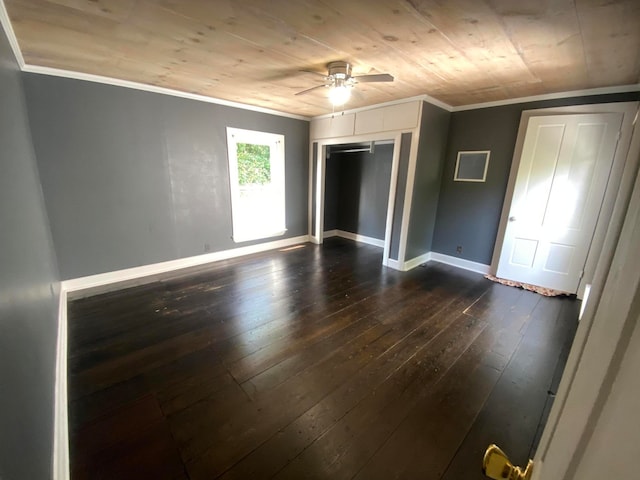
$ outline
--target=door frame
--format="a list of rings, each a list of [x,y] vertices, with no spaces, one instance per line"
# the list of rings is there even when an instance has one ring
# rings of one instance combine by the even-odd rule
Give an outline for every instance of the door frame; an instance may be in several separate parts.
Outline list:
[[[503,244],[510,211],[528,123],[530,118],[540,116],[600,113],[623,113],[622,126],[600,212],[585,264],[584,271],[578,287],[578,298],[583,299],[587,285],[592,285],[597,263],[604,245],[605,237],[610,226],[617,228],[619,233],[625,213],[614,208],[617,202],[628,203],[639,162],[637,156],[629,155],[634,126],[638,111],[639,102],[620,102],[545,108],[522,111],[513,158],[490,268],[492,274],[496,273]]]
[[[393,141],[392,165],[389,194],[385,226],[384,246],[382,264],[388,266],[391,247],[391,236],[393,225],[393,217],[395,202],[400,155],[402,132],[387,132],[372,134],[313,140],[311,150],[313,157],[313,144],[316,144],[316,156],[311,163],[312,169],[315,162],[315,176],[310,176],[316,180],[311,191],[315,193],[315,220],[314,229],[309,229],[311,242],[322,245],[324,237],[324,217],[326,161],[327,147],[340,144],[382,141]],[[310,214],[310,224],[313,218]]]
[[[615,205],[611,228],[606,232],[603,249],[596,266],[592,289],[574,340],[558,390],[535,456],[533,480],[575,480],[603,411],[628,347],[631,334],[639,327],[640,293],[640,170],[638,166],[640,159],[640,127],[633,121],[635,127],[628,151],[626,167],[635,166],[625,170],[625,178]],[[638,119],[637,110],[634,119]]]

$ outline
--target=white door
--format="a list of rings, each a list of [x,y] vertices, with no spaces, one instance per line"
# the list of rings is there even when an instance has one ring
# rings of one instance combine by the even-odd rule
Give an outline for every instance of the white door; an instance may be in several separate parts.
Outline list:
[[[498,277],[541,286],[571,293],[576,293],[585,263],[602,203],[616,147],[622,120],[622,114],[601,114],[560,115],[533,117],[529,120],[516,180],[510,212],[497,270]]]

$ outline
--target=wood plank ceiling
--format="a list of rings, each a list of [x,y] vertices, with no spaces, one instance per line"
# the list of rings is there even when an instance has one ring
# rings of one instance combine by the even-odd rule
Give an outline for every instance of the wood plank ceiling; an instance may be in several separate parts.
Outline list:
[[[307,116],[332,112],[324,88],[299,97],[293,94],[322,82],[321,77],[300,70],[326,71],[327,62],[344,59],[354,64],[354,75],[387,72],[397,78],[393,83],[359,84],[346,109],[426,94],[453,106],[457,106],[556,92],[640,83],[640,0],[216,0],[4,0],[26,63],[129,80]]]

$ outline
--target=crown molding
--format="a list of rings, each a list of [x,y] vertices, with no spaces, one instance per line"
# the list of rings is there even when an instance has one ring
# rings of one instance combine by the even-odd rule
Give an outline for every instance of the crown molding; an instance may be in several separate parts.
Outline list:
[[[640,84],[632,84],[628,85],[595,88],[536,95],[496,101],[457,106],[452,107],[452,111],[456,112],[479,109],[523,103],[549,100],[596,95],[600,95],[620,93],[624,93],[640,91]]]
[[[21,70],[24,70],[25,63],[17,38],[14,31],[7,11],[3,0],[0,0],[0,24],[4,30],[17,62]]]
[[[26,64],[5,5],[4,0],[0,0],[0,24],[4,30],[17,62],[21,71],[31,73],[47,75],[80,80],[128,88],[184,98],[262,113],[306,121],[310,121],[310,117],[299,115],[222,99],[161,87],[108,77],[48,67]]]
[[[421,100],[429,103],[450,112],[453,112],[453,107],[426,94],[401,99],[350,109],[337,111],[312,117],[311,120],[315,120],[325,118],[329,118],[338,115],[350,114],[373,109],[389,106],[405,103]]]
[[[422,100],[450,112],[457,112],[495,107],[531,102],[596,95],[600,95],[633,92],[640,91],[640,84],[633,84],[629,85],[604,87],[552,93],[496,101],[465,105],[456,106],[452,106],[426,94],[352,109],[320,115],[310,118],[313,120],[332,117],[338,115],[349,114],[372,109],[414,101],[418,100]]]
[[[310,121],[310,117],[288,113],[270,109],[237,102],[230,101],[213,97],[185,92],[168,88],[151,85],[109,77],[72,71],[47,67],[29,65],[25,65],[22,69],[23,72],[47,75],[80,80],[128,88],[155,93],[173,96],[231,107],[306,121]]]
[[[593,95],[600,95],[640,91],[640,84],[594,88],[545,94],[472,104],[456,106],[450,105],[427,94],[346,110],[309,117],[222,99],[161,87],[103,76],[47,67],[26,64],[5,6],[4,0],[0,0],[0,25],[3,27],[20,69],[25,72],[55,76],[129,88],[184,98],[273,115],[307,121],[335,116],[420,100],[426,102],[450,112],[457,112],[532,102],[577,97]]]

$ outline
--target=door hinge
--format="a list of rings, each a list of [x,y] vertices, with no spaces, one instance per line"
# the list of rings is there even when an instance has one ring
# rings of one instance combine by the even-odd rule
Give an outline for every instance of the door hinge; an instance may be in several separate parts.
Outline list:
[[[579,274],[579,276],[578,280],[581,280],[583,278],[584,274],[584,270],[581,270]]]

